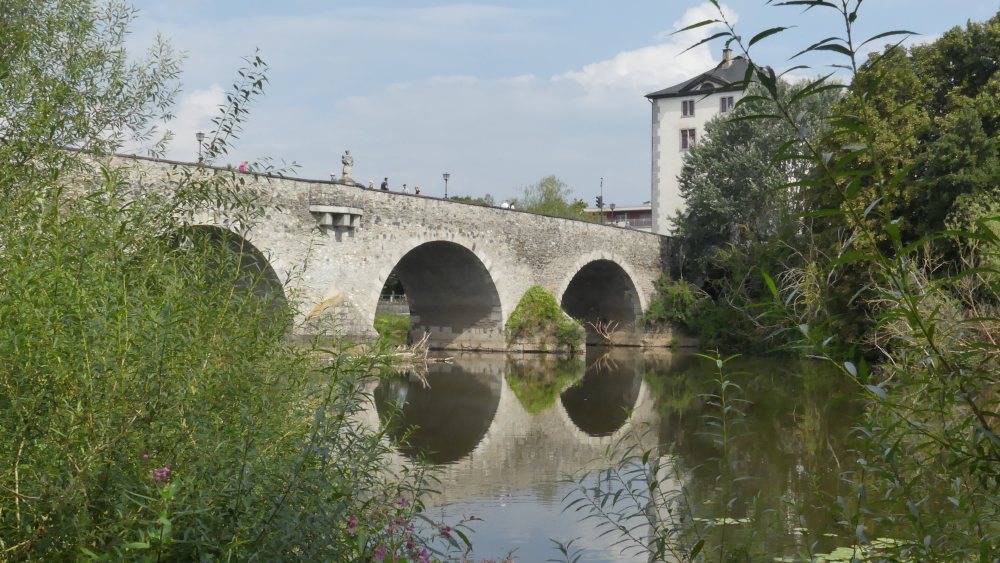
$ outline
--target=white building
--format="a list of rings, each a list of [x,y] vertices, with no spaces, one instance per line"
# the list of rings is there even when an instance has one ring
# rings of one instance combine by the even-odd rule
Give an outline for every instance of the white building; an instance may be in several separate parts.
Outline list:
[[[653,233],[668,234],[672,227],[671,217],[683,208],[684,202],[680,196],[678,178],[685,153],[704,131],[705,124],[714,116],[732,109],[735,103],[745,92],[744,82],[749,64],[743,57],[733,58],[731,49],[724,49],[722,62],[714,68],[696,77],[668,88],[645,95],[652,105],[652,157],[651,188],[652,222]]]

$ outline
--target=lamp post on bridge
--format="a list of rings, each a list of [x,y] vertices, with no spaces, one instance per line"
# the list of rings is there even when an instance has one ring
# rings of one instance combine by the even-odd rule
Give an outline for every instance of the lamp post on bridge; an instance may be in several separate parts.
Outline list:
[[[199,130],[196,134],[196,139],[198,143],[198,162],[201,163],[203,159],[202,150],[203,142],[205,138],[205,134]]]
[[[447,173],[443,173],[443,179],[445,184],[445,188],[444,197],[447,201],[448,197],[448,182],[450,178],[450,173],[445,172]]]

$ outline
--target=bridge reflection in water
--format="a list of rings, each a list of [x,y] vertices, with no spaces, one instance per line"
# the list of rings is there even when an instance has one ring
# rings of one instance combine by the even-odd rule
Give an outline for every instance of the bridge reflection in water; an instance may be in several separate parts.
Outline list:
[[[564,496],[574,487],[562,480],[569,475],[592,471],[582,484],[591,495],[612,487],[606,470],[605,448],[623,437],[640,434],[639,447],[647,450],[657,443],[669,445],[663,453],[663,490],[677,491],[676,475],[683,474],[686,497],[702,521],[748,518],[755,511],[768,515],[759,526],[742,532],[754,544],[791,557],[805,544],[825,552],[853,541],[853,528],[842,529],[834,514],[825,510],[828,499],[842,493],[842,471],[850,470],[850,431],[863,411],[863,404],[855,401],[852,386],[825,364],[784,358],[740,358],[727,364],[727,376],[739,381],[739,397],[746,400],[738,421],[740,429],[722,450],[710,421],[719,411],[706,397],[718,388],[716,363],[683,354],[618,348],[600,360],[591,348],[586,359],[562,363],[549,356],[460,355],[454,365],[434,365],[427,390],[414,381],[383,382],[376,391],[377,406],[365,413],[374,426],[396,407],[404,424],[421,424],[396,460],[404,464],[423,448],[441,468],[441,493],[428,500],[430,517],[445,515],[451,522],[471,513],[484,519],[475,525],[475,559],[501,556],[514,547],[518,561],[543,561],[556,556],[548,539],[582,539],[573,545],[586,550],[581,561],[627,560],[612,544],[614,533],[599,540],[593,524],[577,520],[587,512],[563,512]],[[738,472],[739,478],[728,482],[730,504],[717,503],[722,466]],[[809,522],[809,538],[800,535],[802,522]],[[654,509],[653,514],[670,521],[670,515]]]
[[[470,512],[485,519],[475,527],[489,530],[489,538],[473,537],[478,558],[500,556],[509,548],[519,547],[518,560],[546,559],[552,555],[548,537],[567,539],[579,535],[593,535],[588,523],[583,530],[573,515],[562,514],[560,481],[569,475],[609,465],[604,458],[608,446],[631,434],[644,435],[642,447],[653,447],[655,440],[658,420],[653,398],[642,375],[640,356],[629,350],[600,353],[591,347],[588,357],[564,361],[548,355],[513,356],[497,354],[459,355],[453,364],[431,364],[427,389],[415,378],[382,381],[373,392],[375,408],[368,412],[370,424],[388,424],[390,436],[407,436],[407,444],[400,449],[399,463],[411,461],[421,454],[440,468],[440,492],[427,499],[431,515],[446,513],[453,519]]]

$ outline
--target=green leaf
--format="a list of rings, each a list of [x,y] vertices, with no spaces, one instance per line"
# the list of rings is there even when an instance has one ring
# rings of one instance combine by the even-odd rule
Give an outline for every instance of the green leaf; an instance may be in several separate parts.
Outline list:
[[[889,399],[887,393],[883,387],[869,384],[865,386],[867,389],[879,398],[883,400]]]
[[[144,550],[150,548],[150,544],[147,542],[128,542],[130,543],[125,543],[122,547],[127,550]]]
[[[719,32],[712,35],[703,39],[681,51],[681,55],[682,54],[698,46],[703,44],[714,40],[721,37],[726,37],[732,35],[727,31]]]
[[[908,35],[906,36],[919,35],[914,32],[906,30],[893,30],[895,31],[883,32],[871,37],[858,45],[858,49],[871,42],[885,37],[901,35]]]
[[[694,29],[717,23],[724,23],[720,20],[716,19],[706,19],[679,29],[675,31],[670,35],[673,35]]]
[[[769,276],[767,272],[762,271],[761,274],[772,296],[776,301],[779,300],[779,294],[773,279]]]
[[[701,551],[705,544],[705,540],[701,538],[694,546],[690,554],[690,560],[694,560]]]
[[[829,37],[815,43],[804,49],[798,52],[788,59],[790,60],[794,59],[806,53],[816,50],[820,47],[834,42],[842,42],[843,40],[838,37]]]
[[[773,27],[763,31],[757,34],[752,38],[750,40],[747,46],[747,48],[751,47],[758,42],[770,36],[788,29],[791,27],[780,26],[778,27]]]

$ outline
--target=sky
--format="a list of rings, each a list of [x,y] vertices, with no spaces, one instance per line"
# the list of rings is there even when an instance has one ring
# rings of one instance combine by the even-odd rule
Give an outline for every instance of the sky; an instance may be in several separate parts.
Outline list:
[[[181,161],[197,160],[196,130],[208,132],[244,57],[258,53],[270,67],[265,95],[254,102],[240,138],[224,164],[269,157],[278,163],[296,164],[291,176],[324,180],[341,171],[341,155],[349,149],[354,157],[353,178],[363,183],[388,177],[391,189],[419,186],[425,195],[443,196],[442,173],[449,172],[448,195],[492,196],[498,201],[520,195],[524,187],[552,174],[567,184],[574,195],[591,204],[603,185],[605,203],[640,204],[650,200],[651,109],[644,95],[676,84],[714,67],[721,60],[722,41],[716,40],[682,53],[684,49],[719,30],[706,27],[677,34],[674,30],[718,15],[711,3],[694,0],[538,0],[463,2],[403,0],[133,0],[138,16],[128,43],[131,53],[146,49],[160,32],[185,56],[182,89],[167,127],[175,134],[166,156]],[[813,69],[794,71],[800,78],[826,72],[831,59],[788,60],[792,55],[821,38],[842,34],[832,11],[770,5],[764,0],[730,0],[720,3],[744,39],[773,26],[796,26],[754,45],[754,59],[782,70],[805,61]],[[856,33],[864,37],[899,28],[918,33],[909,42],[932,41],[953,26],[991,18],[998,10],[997,0],[868,0],[861,5]]]

